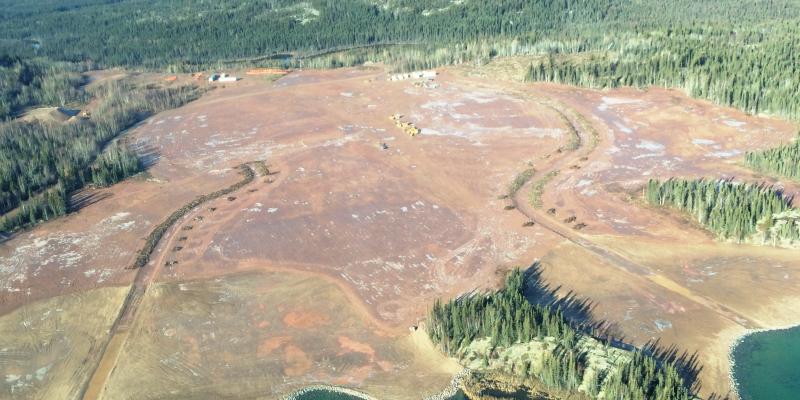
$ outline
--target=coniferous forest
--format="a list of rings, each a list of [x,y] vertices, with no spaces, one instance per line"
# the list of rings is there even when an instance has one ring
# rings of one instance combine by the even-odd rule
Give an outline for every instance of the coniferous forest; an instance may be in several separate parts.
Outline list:
[[[65,214],[69,209],[68,194],[90,183],[102,186],[110,185],[139,171],[141,164],[135,153],[123,143],[117,142],[109,145],[121,132],[154,113],[179,106],[198,97],[200,93],[196,87],[188,86],[173,88],[141,88],[124,81],[115,81],[95,89],[88,95],[100,99],[100,103],[91,118],[65,123],[12,121],[0,125],[0,216],[0,230],[13,230],[19,227]]]
[[[43,104],[59,106],[74,102],[80,102],[86,100],[85,93],[78,88],[85,80],[81,74],[85,69],[85,65],[65,62],[53,62],[43,58],[26,59],[0,53],[0,121],[13,116],[26,107]]]
[[[796,138],[794,142],[778,146],[774,148],[761,151],[754,151],[745,153],[745,163],[751,168],[757,171],[770,174],[786,177],[800,182],[800,138]]]
[[[791,242],[800,239],[800,224],[796,222],[795,210],[791,206],[791,199],[785,198],[782,193],[766,185],[739,183],[723,180],[691,180],[674,178],[664,181],[651,179],[646,186],[645,197],[650,204],[661,206],[673,207],[689,214],[698,222],[723,239],[741,242],[752,240],[758,232],[766,235],[765,239]]]
[[[765,31],[759,28],[744,28],[733,32],[728,28],[695,26],[653,33],[624,34],[592,51],[544,57],[530,65],[527,78],[533,81],[545,81],[600,88],[627,86],[643,87],[654,86],[682,88],[691,96],[711,100],[718,104],[735,107],[754,114],[762,113],[773,114],[795,119],[800,118],[800,78],[796,72],[800,62],[800,43],[797,39],[800,32],[796,24],[789,26],[778,24]]]
[[[551,389],[575,392],[584,377],[584,356],[578,342],[583,333],[572,327],[558,309],[529,303],[523,293],[525,282],[524,273],[517,268],[507,276],[504,289],[486,294],[469,294],[447,302],[436,301],[429,313],[426,327],[431,338],[448,354],[456,356],[461,349],[482,338],[490,338],[493,346],[502,347],[553,337],[557,344],[556,349],[543,356],[541,372],[531,377],[529,368],[518,372],[522,378],[535,379]],[[629,360],[623,362],[604,377],[587,395],[595,399],[601,391],[606,399],[655,399],[672,400],[691,398],[691,394],[677,368],[669,362],[661,361],[640,351],[633,351]]]
[[[0,0],[4,11],[0,18],[0,28],[6,40],[0,42],[0,54],[26,58],[41,56],[57,61],[92,62],[102,67],[121,66],[187,71],[226,61],[256,60],[298,66],[335,67],[381,60],[405,69],[491,59],[495,56],[522,55],[542,56],[529,67],[528,79],[600,87],[661,85],[686,89],[690,94],[755,113],[770,113],[795,118],[800,117],[800,50],[800,3],[788,0],[750,1],[718,0],[694,1],[685,0],[629,2],[605,0],[454,2],[445,0],[327,1],[260,0],[247,2],[224,0],[214,2],[185,0],[166,2],[154,0],[105,1],[79,0],[23,3]],[[403,45],[386,52],[363,47]],[[25,94],[10,104],[25,104],[28,100]],[[353,55],[329,55],[352,48]],[[320,63],[314,54],[324,54]]]

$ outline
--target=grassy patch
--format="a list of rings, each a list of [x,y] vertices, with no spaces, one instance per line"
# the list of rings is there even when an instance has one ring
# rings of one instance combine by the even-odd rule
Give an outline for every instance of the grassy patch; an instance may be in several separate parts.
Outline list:
[[[540,179],[536,181],[531,189],[530,196],[530,202],[533,207],[538,209],[542,207],[542,197],[546,184],[559,174],[559,170],[555,170],[550,172],[544,176]]]
[[[535,168],[528,168],[518,174],[508,187],[508,197],[512,197],[532,178],[535,173]]]

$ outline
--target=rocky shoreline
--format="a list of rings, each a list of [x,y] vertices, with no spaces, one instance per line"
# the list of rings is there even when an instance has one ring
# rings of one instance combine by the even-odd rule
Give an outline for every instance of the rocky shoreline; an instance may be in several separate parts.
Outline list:
[[[315,391],[325,391],[343,394],[359,398],[365,400],[379,400],[367,394],[356,390],[342,387],[327,385],[312,385],[301,389],[283,398],[282,400],[297,400],[303,395]],[[471,372],[468,368],[464,368],[453,377],[448,385],[440,392],[423,398],[422,400],[448,400],[454,396],[461,388],[462,382]]]
[[[730,345],[728,351],[729,369],[728,373],[730,381],[731,391],[737,400],[741,398],[739,384],[734,376],[735,364],[734,352],[738,345],[749,336],[758,333],[778,331],[782,331],[799,328],[800,324],[792,324],[775,328],[751,329],[746,330],[743,334],[739,335]]]
[[[461,388],[462,382],[471,372],[469,368],[465,368],[452,377],[451,382],[439,393],[423,398],[423,400],[448,400],[454,396]]]
[[[325,391],[344,394],[366,400],[379,400],[369,395],[352,389],[342,387],[326,385],[313,385],[301,389],[283,398],[283,400],[297,400],[304,394],[315,391]]]

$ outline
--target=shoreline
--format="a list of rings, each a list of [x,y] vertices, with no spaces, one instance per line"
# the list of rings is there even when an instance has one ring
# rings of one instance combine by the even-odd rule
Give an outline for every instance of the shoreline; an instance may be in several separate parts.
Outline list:
[[[307,393],[315,391],[325,391],[353,396],[365,400],[379,400],[365,393],[353,389],[330,385],[318,384],[320,385],[311,385],[298,390],[282,398],[284,400],[296,400],[301,396]]]
[[[727,356],[728,360],[728,375],[732,393],[737,399],[741,399],[739,388],[739,384],[736,379],[734,373],[736,362],[734,357],[734,353],[738,345],[749,336],[759,333],[772,332],[777,332],[800,328],[800,323],[794,323],[792,324],[779,326],[775,328],[746,329],[745,332],[737,336],[732,343],[728,345],[728,352]]]
[[[288,395],[283,397],[282,400],[298,400],[299,397],[307,393],[315,391],[325,391],[353,396],[365,400],[378,400],[377,398],[363,392],[354,389],[338,386],[322,384],[308,386],[295,391]],[[421,398],[421,400],[447,400],[456,395],[461,388],[463,379],[471,373],[470,368],[464,368],[453,376],[450,382],[440,392]]]

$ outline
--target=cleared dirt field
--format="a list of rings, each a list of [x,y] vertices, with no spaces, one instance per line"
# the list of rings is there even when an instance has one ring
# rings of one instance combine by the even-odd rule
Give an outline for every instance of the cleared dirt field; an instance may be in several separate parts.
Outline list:
[[[87,386],[102,398],[275,398],[312,383],[347,385],[386,399],[414,399],[443,389],[456,369],[408,329],[419,323],[433,300],[497,285],[508,269],[541,260],[545,282],[595,302],[593,318],[606,321],[617,335],[637,345],[653,340],[699,355],[703,393],[729,393],[727,347],[743,331],[800,322],[792,293],[800,293],[800,263],[795,251],[719,243],[681,216],[643,206],[637,197],[648,177],[692,176],[756,178],[741,165],[743,151],[790,140],[796,127],[782,121],[749,116],[663,89],[598,91],[497,81],[472,76],[460,69],[444,70],[428,88],[410,81],[390,82],[379,68],[295,72],[276,81],[253,79],[219,86],[188,106],[155,115],[130,132],[131,139],[158,155],[147,175],[95,193],[80,212],[21,234],[0,245],[0,320],[12,337],[24,334],[24,327],[8,322],[36,300],[137,282],[144,296],[127,311],[112,350],[90,386],[88,374],[69,382],[54,380],[24,388],[26,397],[39,398],[49,389],[76,395]],[[144,275],[126,269],[151,228],[196,196],[229,186],[240,179],[234,166],[264,159],[270,171],[238,191],[194,209],[163,237]],[[534,167],[534,177],[510,199],[500,199],[519,172]],[[388,118],[395,113],[423,130],[420,136],[410,138]],[[69,357],[94,360],[93,371],[103,353],[93,346],[74,350]],[[542,207],[530,206],[530,192],[540,182]],[[0,375],[17,374],[4,359],[0,359]],[[83,329],[108,329],[108,322],[95,321]],[[105,305],[119,310],[121,297]],[[781,182],[791,194],[796,186]]]
[[[443,388],[458,369],[454,363],[438,355],[431,344],[416,344],[406,337],[393,337],[364,317],[359,309],[349,306],[350,299],[334,283],[303,273],[278,271],[242,273],[208,280],[156,284],[141,307],[139,320],[134,327],[104,393],[104,398],[163,398],[173,396],[184,398],[274,398],[287,391],[299,389],[311,381],[358,387],[385,398],[408,398],[407,388],[414,387],[417,395],[436,393]]]
[[[127,289],[109,287],[41,300],[18,308],[0,318],[0,366],[3,375],[0,381],[0,397],[19,399],[65,399],[78,397],[83,383],[91,374],[106,339],[108,330],[116,318]]]

